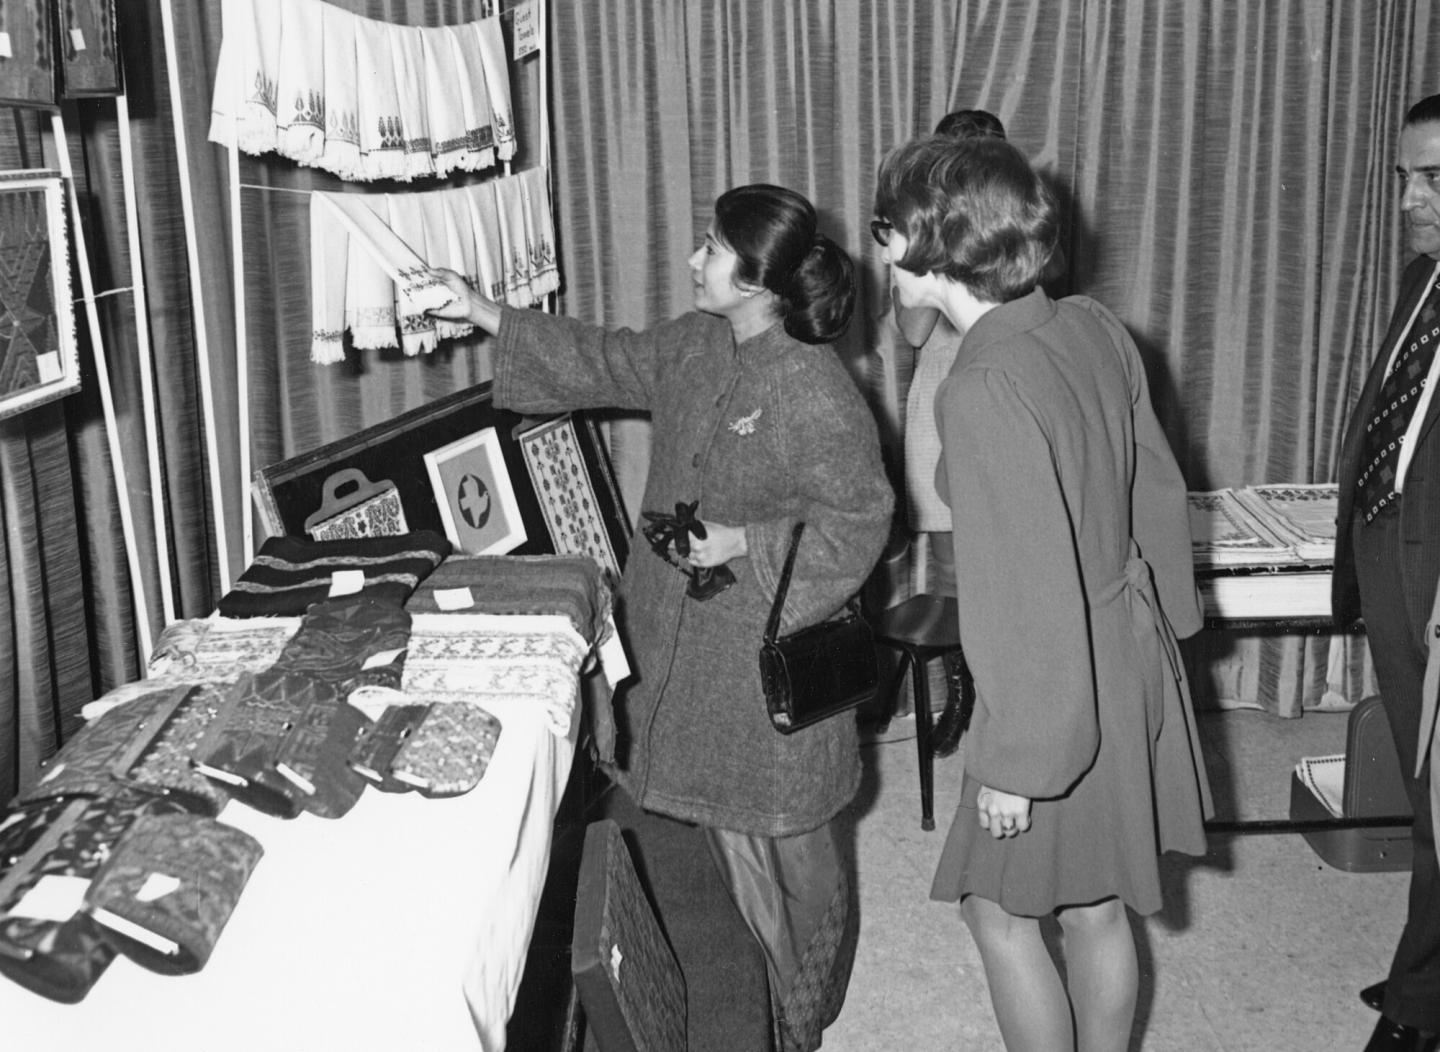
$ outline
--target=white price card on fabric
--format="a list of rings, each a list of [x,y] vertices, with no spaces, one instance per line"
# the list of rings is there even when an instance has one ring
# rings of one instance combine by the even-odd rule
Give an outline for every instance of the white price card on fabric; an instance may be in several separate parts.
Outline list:
[[[365,584],[365,575],[363,570],[351,570],[335,570],[331,576],[331,584],[328,594],[330,598],[360,593],[363,589]]]
[[[512,15],[513,41],[512,54],[513,60],[518,61],[540,50],[539,25],[535,0],[525,0],[509,10]]]
[[[85,893],[91,882],[86,878],[51,874],[43,876],[8,912],[9,916],[59,922],[67,921],[82,908]]]
[[[62,378],[62,370],[60,354],[56,351],[40,353],[36,357],[36,365],[41,383],[49,383]]]
[[[85,37],[82,29],[78,28],[72,28],[69,33],[73,48],[78,52],[86,51],[86,46]]]
[[[435,602],[441,611],[448,612],[470,608],[475,605],[474,597],[469,587],[457,587],[459,588],[436,589],[433,594]]]
[[[392,663],[407,648],[397,648],[389,650],[377,652],[369,656],[362,665],[363,671]]]
[[[13,53],[10,35],[8,32],[0,31],[0,58],[8,59],[13,57]]]
[[[157,872],[149,874],[136,895],[137,901],[149,903],[164,897],[179,889],[181,882],[177,877]]]

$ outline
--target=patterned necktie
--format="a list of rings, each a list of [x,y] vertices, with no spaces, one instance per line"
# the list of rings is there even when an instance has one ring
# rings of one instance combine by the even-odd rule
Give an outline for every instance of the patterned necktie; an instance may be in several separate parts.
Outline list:
[[[1396,499],[1396,470],[1400,449],[1440,341],[1440,280],[1430,290],[1418,317],[1405,338],[1405,343],[1390,372],[1385,378],[1363,439],[1361,463],[1365,466],[1357,480],[1356,502],[1367,523]]]

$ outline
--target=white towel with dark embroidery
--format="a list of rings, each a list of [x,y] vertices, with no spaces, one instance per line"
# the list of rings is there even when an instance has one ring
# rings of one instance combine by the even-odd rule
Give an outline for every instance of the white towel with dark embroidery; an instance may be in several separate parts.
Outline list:
[[[421,212],[429,254],[427,258],[432,267],[443,267],[467,277],[474,266],[474,234],[467,223],[463,228],[455,222],[457,217],[449,202],[464,192],[459,189],[446,189],[415,195]],[[467,322],[433,318],[437,341],[463,337],[473,334],[473,325]]]
[[[526,206],[519,176],[508,176],[493,179],[504,274],[505,302],[512,306],[527,307],[535,301],[531,288],[530,253],[526,235]]]
[[[318,364],[331,364],[344,360],[343,337],[346,326],[346,302],[348,259],[350,252],[350,231],[329,208],[316,207],[313,198],[310,213],[311,292],[312,329],[311,360]]]
[[[222,43],[217,69],[209,139],[223,145],[236,146],[245,153],[258,154],[276,149],[277,140],[276,112],[277,84],[281,39],[281,0],[227,0],[222,9]]]
[[[325,122],[324,143],[319,166],[346,180],[364,179],[360,158],[359,120],[356,55],[355,16],[331,4],[323,4],[323,30]]]
[[[484,73],[478,35],[467,25],[445,27],[441,30],[450,42],[454,56],[461,108],[466,130],[469,157],[466,167],[471,170],[480,170],[492,166],[495,162],[493,118]]]
[[[506,303],[505,268],[496,195],[494,190],[495,180],[488,180],[466,188],[472,228],[475,233],[478,280],[477,288],[488,298],[498,303]]]
[[[444,305],[454,298],[445,285],[425,272],[421,275],[425,284],[396,280],[395,307],[402,351],[408,356],[431,352],[437,344],[436,319],[425,311],[430,307]],[[422,194],[395,193],[386,195],[389,209],[389,226],[406,247],[412,246],[421,260],[430,258],[431,250],[420,202]]]
[[[351,241],[346,264],[345,323],[350,332],[353,346],[358,350],[398,349],[395,303],[395,285],[373,254],[356,241]],[[384,194],[353,195],[356,204],[362,204],[378,214],[388,224],[388,205]]]
[[[305,165],[314,165],[322,157],[325,137],[324,10],[328,6],[316,0],[286,0],[282,10],[277,83],[277,152]]]
[[[435,175],[445,175],[456,169],[469,167],[473,159],[467,133],[462,88],[451,37],[443,28],[422,28],[418,30],[421,43],[430,139]]]
[[[393,68],[400,111],[405,162],[405,179],[433,176],[436,172],[430,132],[423,47],[419,28],[393,24],[387,28],[391,47]]]
[[[493,119],[496,153],[499,160],[509,160],[514,156],[517,146],[510,91],[509,72],[499,18],[495,16],[470,24],[478,38],[489,102]]]
[[[532,297],[537,300],[559,288],[560,281],[555,248],[555,240],[549,183],[549,172],[547,166],[537,166],[518,174],[525,206],[526,234],[530,255],[530,289]]]
[[[355,21],[356,61],[361,166],[366,179],[407,178],[403,135],[403,128],[388,25],[371,19],[357,17]]]

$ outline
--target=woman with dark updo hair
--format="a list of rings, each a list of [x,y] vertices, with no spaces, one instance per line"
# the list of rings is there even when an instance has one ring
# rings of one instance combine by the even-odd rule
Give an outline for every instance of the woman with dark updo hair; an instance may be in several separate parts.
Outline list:
[[[861,780],[855,716],[851,712],[784,736],[770,724],[758,670],[759,648],[795,523],[806,523],[784,606],[783,633],[830,618],[865,582],[888,536],[893,503],[872,414],[831,345],[849,323],[855,292],[851,261],[839,246],[817,231],[815,210],[803,196],[781,187],[750,184],[722,194],[702,243],[690,258],[696,311],[642,332],[603,329],[546,313],[500,306],[474,291],[454,272],[436,271],[458,298],[439,316],[467,320],[493,334],[494,402],[532,415],[604,406],[650,413],[654,448],[642,507],[663,514],[698,501],[699,530],[688,537],[688,552],[635,550],[625,569],[616,610],[636,674],[616,695],[617,751],[614,778],[641,808],[702,826],[721,876],[764,952],[781,1049],[814,1049],[843,1002],[858,928],[849,907],[849,883],[830,823],[852,798]],[[721,566],[735,579],[727,588],[696,588],[702,578],[722,583]]]

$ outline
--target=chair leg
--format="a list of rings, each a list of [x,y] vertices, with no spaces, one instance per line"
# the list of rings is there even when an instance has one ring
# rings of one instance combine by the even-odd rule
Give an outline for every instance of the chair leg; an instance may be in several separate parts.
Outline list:
[[[920,654],[906,647],[906,651],[912,671],[912,688],[916,725],[916,734],[922,814],[922,830],[931,831],[935,828],[933,813],[933,763],[932,722],[926,665]]]

